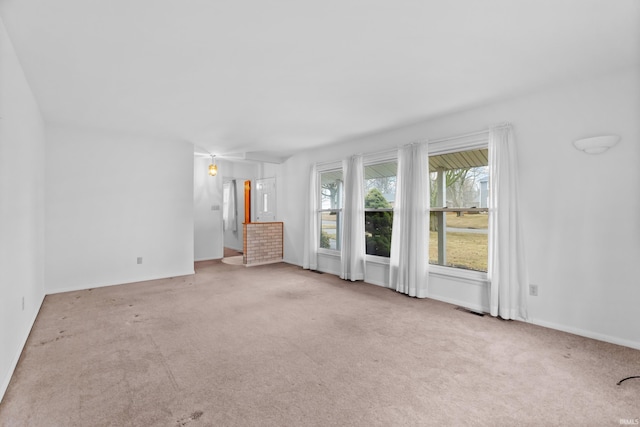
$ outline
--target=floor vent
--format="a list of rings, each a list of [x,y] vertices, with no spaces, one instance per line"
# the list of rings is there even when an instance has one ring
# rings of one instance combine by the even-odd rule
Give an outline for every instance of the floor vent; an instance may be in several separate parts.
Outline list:
[[[460,306],[456,307],[456,310],[461,311],[468,313],[473,314],[477,316],[483,317],[485,314],[481,312],[470,309],[463,307],[458,307]]]
[[[317,274],[324,274],[324,272],[317,270],[310,270],[313,272]]]

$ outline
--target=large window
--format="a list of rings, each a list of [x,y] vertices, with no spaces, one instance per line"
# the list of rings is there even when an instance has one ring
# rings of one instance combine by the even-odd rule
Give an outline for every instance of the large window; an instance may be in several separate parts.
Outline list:
[[[430,184],[431,188],[430,239],[429,262],[438,265],[487,272],[488,258],[488,150],[484,148],[429,156]]]
[[[395,201],[396,190],[397,162],[393,161],[368,165],[364,167],[365,220],[366,254],[386,257],[390,257],[393,214],[393,209]]]
[[[340,240],[342,223],[343,191],[343,174],[342,170],[332,170],[319,173],[320,190],[320,208],[318,213],[319,217],[318,219],[320,226],[320,248],[335,250],[340,250],[341,246]]]

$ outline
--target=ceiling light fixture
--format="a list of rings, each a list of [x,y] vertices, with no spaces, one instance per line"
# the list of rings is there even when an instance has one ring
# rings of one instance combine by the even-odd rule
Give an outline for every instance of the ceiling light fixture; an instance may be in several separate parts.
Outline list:
[[[215,163],[215,155],[211,155],[211,163],[209,166],[208,170],[208,174],[211,176],[216,176],[218,171],[218,168],[216,164]]]
[[[605,136],[599,136],[581,139],[574,141],[573,144],[577,149],[583,151],[588,154],[597,154],[602,153],[618,143],[620,139],[620,137],[616,135],[609,135]]]

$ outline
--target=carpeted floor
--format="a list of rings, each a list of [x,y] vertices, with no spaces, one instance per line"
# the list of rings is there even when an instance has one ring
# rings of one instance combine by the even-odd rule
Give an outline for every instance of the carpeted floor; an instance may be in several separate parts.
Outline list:
[[[473,315],[441,302],[413,299],[371,284],[345,282],[331,275],[314,273],[283,263],[243,269],[215,261],[197,264],[196,275],[52,295],[46,299],[0,409],[0,426],[400,426],[404,425],[543,426],[555,425],[612,426],[640,417],[640,380],[617,381],[640,371],[640,351],[583,338],[526,324]]]

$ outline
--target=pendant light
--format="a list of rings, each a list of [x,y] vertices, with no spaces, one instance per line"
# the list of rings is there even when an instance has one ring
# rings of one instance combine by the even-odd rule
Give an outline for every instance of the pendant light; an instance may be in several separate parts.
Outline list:
[[[216,176],[218,171],[218,168],[216,164],[215,163],[215,155],[211,155],[211,164],[209,165],[208,172],[210,176]]]

